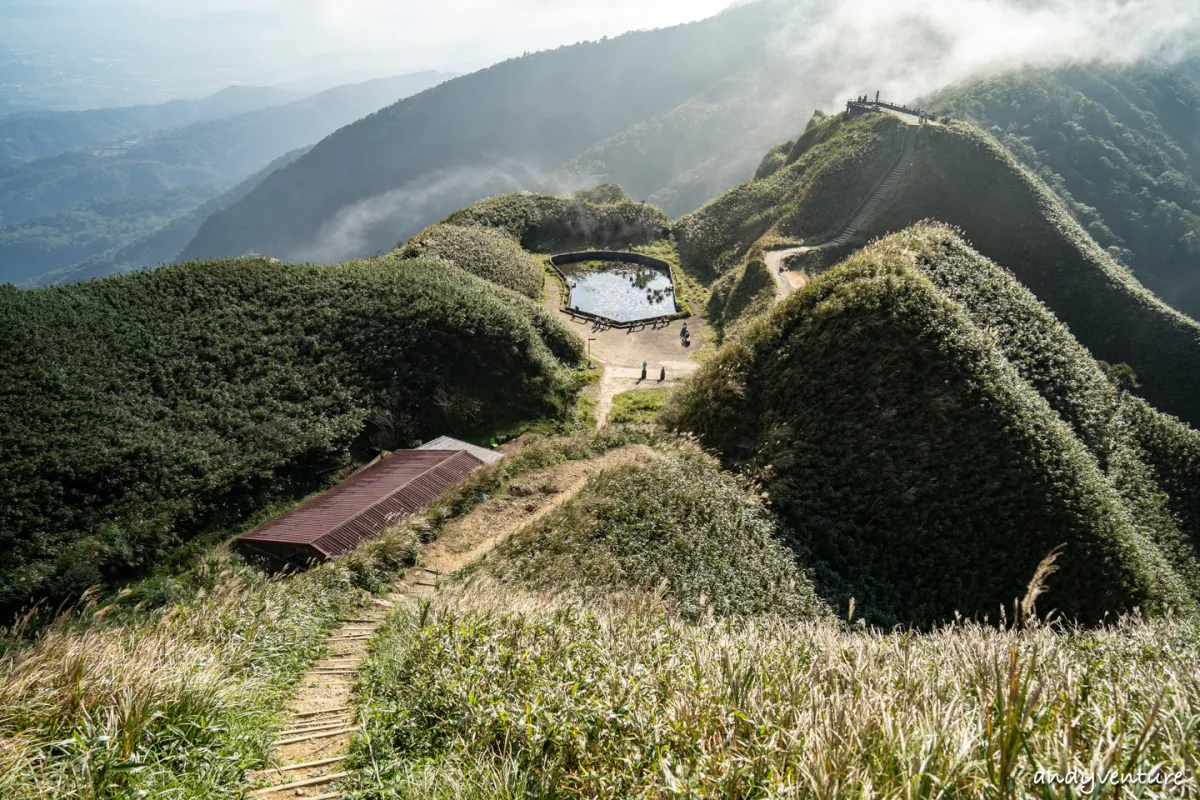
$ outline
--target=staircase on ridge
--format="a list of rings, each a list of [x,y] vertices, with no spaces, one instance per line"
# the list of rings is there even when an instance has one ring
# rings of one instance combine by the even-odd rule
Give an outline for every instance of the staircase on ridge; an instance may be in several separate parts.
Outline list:
[[[833,247],[846,243],[864,225],[871,220],[875,213],[897,184],[909,171],[915,147],[916,136],[919,125],[914,123],[908,123],[901,153],[889,170],[858,208],[851,215],[834,238],[820,246]]]

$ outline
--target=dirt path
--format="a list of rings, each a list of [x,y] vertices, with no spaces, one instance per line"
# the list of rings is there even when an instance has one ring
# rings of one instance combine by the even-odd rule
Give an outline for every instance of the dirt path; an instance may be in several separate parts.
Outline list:
[[[275,800],[300,797],[309,800],[339,800],[344,794],[328,788],[350,775],[342,768],[353,733],[359,730],[360,722],[352,716],[352,685],[366,657],[369,643],[393,606],[405,599],[433,594],[439,581],[479,558],[520,528],[558,508],[581,490],[590,476],[601,470],[633,463],[651,450],[642,446],[628,446],[594,459],[564,463],[518,477],[503,494],[482,503],[465,516],[448,524],[438,539],[424,546],[418,555],[417,566],[405,572],[392,591],[337,629],[328,640],[328,652],[299,683],[289,706],[289,727],[277,736],[274,760],[280,766],[255,772],[249,779],[263,787],[249,792],[248,797]]]
[[[897,185],[905,176],[910,168],[915,147],[916,136],[920,126],[920,117],[888,109],[890,113],[906,122],[907,126],[901,153],[896,160],[837,232],[826,242],[816,245],[795,247],[767,252],[765,258],[766,266],[776,283],[776,301],[781,300],[795,290],[804,286],[810,280],[806,270],[791,271],[784,269],[784,260],[791,255],[809,252],[846,243],[865,225],[871,220]]]
[[[808,272],[803,269],[794,272],[784,269],[783,264],[785,258],[793,254],[804,253],[820,248],[818,246],[801,246],[782,250],[768,251],[765,255],[765,263],[776,284],[776,300],[781,300],[796,289],[802,288],[809,280]]]

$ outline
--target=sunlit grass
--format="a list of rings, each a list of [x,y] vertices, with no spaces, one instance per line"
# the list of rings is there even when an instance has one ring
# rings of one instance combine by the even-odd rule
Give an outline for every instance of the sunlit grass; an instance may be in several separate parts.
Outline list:
[[[1060,774],[1073,767],[1097,773],[1182,770],[1192,792],[1196,788],[1200,722],[1200,637],[1194,623],[1170,619],[1147,623],[1130,617],[1090,632],[1039,627],[1011,631],[964,622],[926,634],[848,629],[830,621],[790,622],[776,618],[682,621],[651,596],[628,595],[584,601],[530,595],[478,581],[423,608],[411,607],[394,616],[378,641],[362,686],[369,734],[357,743],[360,798],[543,797],[1080,797],[1034,783],[1039,768]],[[1144,787],[1143,797],[1181,796],[1181,790]]]

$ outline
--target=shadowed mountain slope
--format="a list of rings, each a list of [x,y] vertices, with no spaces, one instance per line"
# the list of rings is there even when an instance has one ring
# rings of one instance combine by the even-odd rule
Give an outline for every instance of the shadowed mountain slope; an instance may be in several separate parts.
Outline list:
[[[575,45],[507,61],[406,100],[358,122],[323,141],[307,156],[269,179],[237,205],[210,218],[185,253],[186,257],[229,255],[266,250],[285,258],[333,260],[349,253],[382,250],[461,205],[488,194],[537,185],[541,177],[594,144],[656,114],[668,112],[725,77],[752,69],[763,61],[775,4],[746,4],[700,22],[654,31],[630,33],[610,40]]]

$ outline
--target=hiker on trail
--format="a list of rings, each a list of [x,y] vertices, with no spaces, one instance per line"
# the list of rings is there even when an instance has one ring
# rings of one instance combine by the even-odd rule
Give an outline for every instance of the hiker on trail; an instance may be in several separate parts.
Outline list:
[[[878,104],[879,102],[880,91],[878,90],[877,90],[875,98],[875,103]]]
[[[645,380],[647,376],[647,362],[643,360],[641,375],[641,380]]]
[[[680,333],[681,338],[687,338],[688,334],[688,329],[686,321],[682,326]]]
[[[663,366],[660,370],[660,374],[659,381],[660,383],[665,381],[665,366]]]

